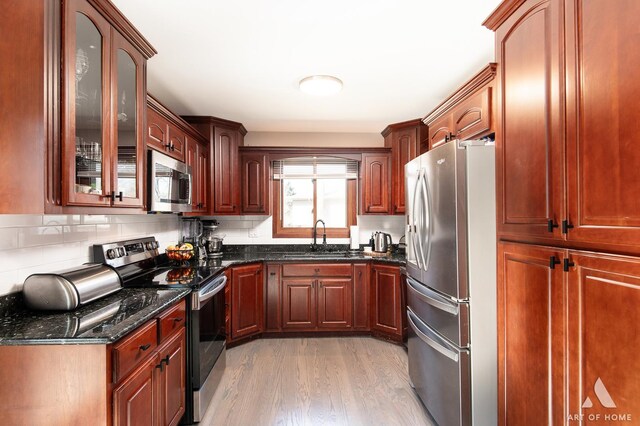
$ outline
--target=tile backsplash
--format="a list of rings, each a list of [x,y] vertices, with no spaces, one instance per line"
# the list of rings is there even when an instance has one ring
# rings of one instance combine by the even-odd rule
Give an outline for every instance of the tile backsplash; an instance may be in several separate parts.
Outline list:
[[[20,291],[24,278],[33,273],[55,271],[80,265],[91,260],[91,248],[93,244],[152,235],[156,236],[162,248],[179,239],[179,218],[175,215],[0,215],[0,295]]]
[[[214,218],[220,223],[217,234],[225,236],[224,244],[242,245],[263,244],[307,244],[311,243],[311,238],[272,238],[272,216],[219,216]],[[359,236],[359,243],[364,244],[368,243],[371,233],[375,231],[382,231],[390,233],[395,244],[404,233],[404,216],[358,216]],[[348,244],[350,239],[329,238],[327,243],[338,244]]]

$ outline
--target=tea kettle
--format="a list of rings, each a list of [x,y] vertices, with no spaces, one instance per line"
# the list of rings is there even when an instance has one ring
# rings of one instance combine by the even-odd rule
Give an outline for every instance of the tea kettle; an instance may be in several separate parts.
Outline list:
[[[374,235],[374,244],[373,251],[381,253],[387,252],[390,248],[392,244],[392,238],[390,234],[382,232],[376,232]]]

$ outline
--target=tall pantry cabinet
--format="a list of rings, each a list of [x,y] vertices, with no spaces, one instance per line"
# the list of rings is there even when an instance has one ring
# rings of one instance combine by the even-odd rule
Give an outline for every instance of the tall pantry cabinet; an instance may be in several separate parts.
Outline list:
[[[505,0],[483,24],[496,32],[496,61],[498,65],[498,110],[496,132],[497,224],[499,241],[498,274],[499,362],[499,424],[579,424],[578,419],[637,419],[640,415],[640,357],[636,356],[640,347],[640,258],[627,255],[640,255],[640,154],[636,148],[640,142],[640,121],[635,117],[640,109],[640,53],[638,49],[640,2],[633,0]]]

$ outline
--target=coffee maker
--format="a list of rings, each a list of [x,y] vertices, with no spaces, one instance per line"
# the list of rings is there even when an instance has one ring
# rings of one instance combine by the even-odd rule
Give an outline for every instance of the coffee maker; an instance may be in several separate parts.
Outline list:
[[[222,243],[224,235],[215,234],[218,226],[218,221],[213,220],[204,222],[203,229],[202,243],[205,247],[207,258],[217,258],[222,257],[223,253],[222,248]]]
[[[204,260],[206,257],[206,251],[202,243],[202,239],[201,239],[204,230],[203,225],[199,218],[182,218],[181,225],[181,238],[183,243],[190,243],[194,247],[197,260]]]

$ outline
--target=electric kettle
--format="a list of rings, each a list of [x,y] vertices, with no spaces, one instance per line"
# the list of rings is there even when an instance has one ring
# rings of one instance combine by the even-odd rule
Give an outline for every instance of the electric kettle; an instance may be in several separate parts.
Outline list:
[[[391,247],[392,243],[392,239],[390,234],[382,232],[376,232],[374,235],[374,245],[373,250],[376,252],[383,253],[388,251]]]

